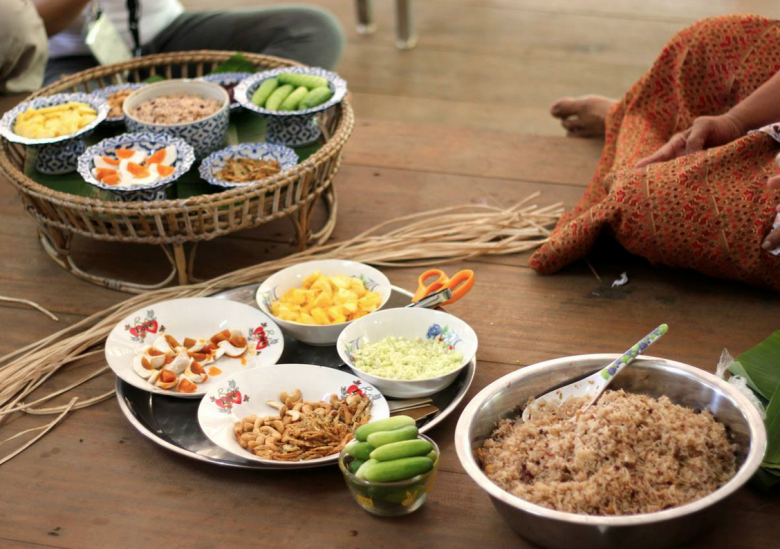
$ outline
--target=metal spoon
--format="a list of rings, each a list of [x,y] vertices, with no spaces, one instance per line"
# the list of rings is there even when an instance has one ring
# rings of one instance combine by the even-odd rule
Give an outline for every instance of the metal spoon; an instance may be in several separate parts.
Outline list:
[[[662,324],[643,338],[612,363],[601,370],[587,377],[547,393],[535,399],[526,406],[522,415],[523,421],[528,421],[534,412],[538,410],[540,403],[553,404],[559,405],[571,397],[591,397],[591,399],[580,411],[584,411],[598,400],[617,374],[663,335],[668,329],[667,324]]]

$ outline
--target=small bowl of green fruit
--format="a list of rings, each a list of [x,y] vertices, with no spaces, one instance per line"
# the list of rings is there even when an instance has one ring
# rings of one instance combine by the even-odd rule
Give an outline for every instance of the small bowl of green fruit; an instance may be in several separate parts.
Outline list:
[[[289,146],[301,146],[315,142],[322,134],[317,122],[317,114],[326,110],[342,101],[347,92],[347,83],[335,73],[314,67],[285,67],[257,73],[241,81],[234,90],[234,96],[240,105],[253,112],[264,116],[267,120],[266,141]]]
[[[364,510],[379,516],[402,516],[414,512],[424,504],[433,486],[440,459],[439,448],[432,439],[418,433],[414,419],[407,416],[395,416],[364,425],[356,430],[354,440],[345,446],[340,455],[338,463],[349,489],[355,500]]]

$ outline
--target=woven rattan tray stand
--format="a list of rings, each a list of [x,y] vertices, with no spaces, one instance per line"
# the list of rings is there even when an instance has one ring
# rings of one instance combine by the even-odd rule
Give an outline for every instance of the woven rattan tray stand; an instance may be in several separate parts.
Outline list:
[[[186,284],[195,281],[193,273],[197,243],[287,217],[294,224],[298,249],[325,242],[334,230],[337,216],[337,199],[333,180],[340,167],[342,150],[354,126],[354,114],[349,103],[345,101],[320,114],[319,123],[323,133],[323,145],[318,151],[289,171],[268,178],[262,184],[184,199],[149,202],[111,202],[54,191],[25,176],[26,148],[3,140],[0,146],[0,169],[19,193],[27,211],[37,223],[41,242],[46,252],[60,265],[73,274],[90,282],[123,291],[138,293],[175,283]],[[74,74],[36,92],[32,97],[75,91],[89,91],[126,81],[139,81],[155,73],[169,78],[203,76],[237,52],[198,51],[154,55],[134,59],[124,63],[99,67]],[[75,234],[102,241],[160,245],[171,265],[171,272],[157,284],[144,284],[108,278],[86,272],[76,264],[71,253],[71,244]],[[280,58],[244,53],[245,57],[263,70],[296,64]],[[315,231],[310,225],[317,203],[323,203],[327,211],[326,222]]]

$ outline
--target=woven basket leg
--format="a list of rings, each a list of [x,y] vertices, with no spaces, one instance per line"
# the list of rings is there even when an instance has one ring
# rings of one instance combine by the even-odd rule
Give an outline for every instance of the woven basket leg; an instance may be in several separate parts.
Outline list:
[[[161,288],[167,286],[175,279],[177,272],[176,262],[170,251],[164,246],[161,246],[173,268],[166,278],[157,284],[140,284],[132,282],[114,279],[88,273],[79,267],[73,259],[71,252],[72,234],[50,227],[44,229],[39,227],[39,237],[44,251],[60,266],[72,274],[88,282],[115,290],[131,293],[140,293]]]
[[[322,228],[318,231],[310,233],[309,242],[315,246],[324,244],[331,236],[335,228],[337,220],[338,201],[335,187],[332,183],[325,191],[325,193],[317,200],[313,201],[311,208],[312,210],[318,202],[323,201],[328,214],[327,219]]]

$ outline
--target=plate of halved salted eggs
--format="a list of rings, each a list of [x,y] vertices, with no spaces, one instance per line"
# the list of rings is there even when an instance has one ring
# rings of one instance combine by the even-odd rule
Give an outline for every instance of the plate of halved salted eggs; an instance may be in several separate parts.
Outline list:
[[[252,368],[276,364],[282,355],[284,342],[281,330],[271,318],[260,310],[245,304],[218,298],[183,298],[158,303],[141,309],[127,316],[113,328],[106,341],[105,354],[109,366],[123,381],[146,391],[182,398],[200,398],[224,379]]]

